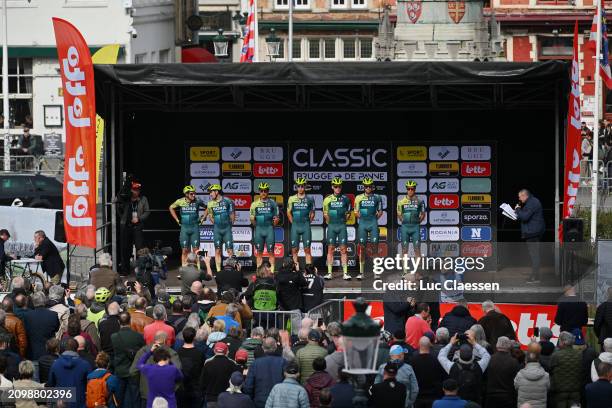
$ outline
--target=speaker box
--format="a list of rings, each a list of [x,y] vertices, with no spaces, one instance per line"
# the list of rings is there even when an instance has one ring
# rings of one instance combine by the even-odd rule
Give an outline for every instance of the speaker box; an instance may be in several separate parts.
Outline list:
[[[61,243],[66,243],[66,236],[65,232],[64,225],[63,211],[57,211],[55,214],[55,225],[54,238],[53,236],[54,241]]]
[[[584,242],[584,220],[580,218],[567,218],[563,220],[563,238],[564,242]]]

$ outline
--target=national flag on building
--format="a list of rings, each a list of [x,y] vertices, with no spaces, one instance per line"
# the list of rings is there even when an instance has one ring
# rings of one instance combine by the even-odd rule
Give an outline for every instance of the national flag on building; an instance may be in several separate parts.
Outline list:
[[[245,62],[252,63],[255,55],[255,23],[256,13],[255,0],[249,0],[248,14],[246,26],[246,30],[244,34],[243,41],[243,45],[241,51],[240,63]]]
[[[597,43],[597,20],[599,13],[601,16],[601,46],[600,69],[600,74],[608,89],[612,89],[612,73],[609,61],[609,47],[606,22],[605,5],[604,0],[600,0],[600,4],[598,6],[598,12],[594,15],[589,38],[589,47],[596,51]]]

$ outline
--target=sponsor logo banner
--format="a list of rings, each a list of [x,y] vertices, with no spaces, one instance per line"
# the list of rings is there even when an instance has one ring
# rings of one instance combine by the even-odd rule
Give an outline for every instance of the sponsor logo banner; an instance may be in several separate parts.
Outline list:
[[[238,162],[228,162],[223,163],[222,167],[223,177],[251,177],[252,168],[250,163]]]
[[[202,194],[208,195],[208,187],[213,184],[219,184],[219,179],[213,178],[209,178],[205,179],[191,179],[190,184],[196,188],[196,192]]]
[[[457,161],[459,158],[459,150],[458,146],[429,146],[429,160],[446,161]]]
[[[411,23],[416,23],[421,15],[422,11],[422,0],[412,0],[405,2],[406,6],[406,10],[408,18]]]
[[[251,161],[251,148],[249,147],[228,146],[222,148],[222,161]]]
[[[240,179],[228,178],[222,180],[221,185],[224,193],[251,193],[251,183],[250,179]]]
[[[200,233],[200,240],[204,242],[213,242],[213,236],[214,238],[213,232],[213,228],[208,226],[201,226],[199,231]]]
[[[252,231],[251,227],[232,227],[232,233],[234,241],[243,241],[250,242],[252,239]]]
[[[284,240],[284,228],[276,227],[274,229],[275,242],[283,242]]]
[[[426,243],[422,243],[421,242],[420,247],[421,256],[429,256],[428,252],[428,248]],[[410,242],[409,245],[408,250],[408,254],[407,252],[408,257],[414,257],[415,255],[414,246],[412,242]],[[401,243],[397,243],[397,254],[403,254],[403,249]]]
[[[349,226],[348,228],[347,226],[347,237],[348,241],[355,241],[356,239],[356,228],[354,227]]]
[[[315,210],[313,219],[311,222],[312,225],[322,225],[324,221],[323,211],[321,210]]]
[[[471,226],[467,227],[461,227],[461,239],[464,241],[490,241],[492,237],[492,230],[490,226]]]
[[[324,148],[299,148],[293,151],[292,162],[295,166],[302,168],[324,168],[328,166],[339,169],[358,168],[386,168],[388,164],[387,159],[388,152],[386,148],[368,148],[344,147]]]
[[[308,182],[331,182],[332,178],[339,177],[345,182],[355,182],[360,183],[364,177],[371,177],[375,183],[380,182],[386,182],[388,179],[388,173],[383,171],[379,172],[380,171],[293,171],[293,179],[300,177],[306,178]]]
[[[382,202],[382,208],[384,211],[387,207],[387,202],[388,200],[386,195],[384,194],[379,194],[380,197]]]
[[[379,257],[387,257],[388,255],[389,249],[387,243],[379,243],[377,246],[369,245],[366,246],[366,255],[368,258]],[[377,249],[376,253],[374,253],[374,249]]]
[[[220,167],[218,163],[190,163],[190,173],[191,177],[201,178],[218,177],[220,174]]]
[[[323,250],[324,248],[323,243],[319,242],[311,242],[311,248],[310,246],[311,254],[314,257],[322,257],[323,255]],[[304,248],[303,247],[303,243],[300,242],[299,247],[298,254],[299,258],[305,256]]]
[[[388,230],[387,227],[379,227],[379,241],[384,242],[382,241],[387,241],[388,234]]]
[[[491,162],[463,162],[461,166],[461,175],[464,177],[487,177],[491,176]]]
[[[430,227],[429,232],[429,237],[430,241],[458,241],[460,236],[459,227]]]
[[[349,258],[357,256],[356,255],[356,244],[354,243],[348,243],[347,246],[347,254]],[[340,246],[336,246],[334,249],[333,256],[335,258],[340,259],[341,255]]]
[[[397,162],[397,175],[400,177],[410,177],[408,178],[417,177],[423,177],[427,176],[427,164],[423,162]]]
[[[471,210],[469,211],[462,211],[461,218],[462,224],[471,225],[487,225],[491,223],[491,211],[487,210]]]
[[[397,161],[422,161],[427,159],[427,148],[424,146],[398,146],[397,149]]]
[[[461,151],[461,159],[469,161],[488,160],[492,159],[491,158],[491,146],[462,146]]]
[[[323,195],[319,194],[310,194],[312,195],[308,195],[314,200],[316,209],[322,209],[323,201],[324,198]]]
[[[233,245],[234,255],[239,258],[244,258],[253,256],[253,248],[251,243],[235,242]],[[228,255],[225,244],[223,246],[223,256],[227,257]]]
[[[429,174],[432,176],[444,176],[451,177],[459,175],[459,166],[458,162],[429,162]]]
[[[276,146],[274,147],[253,147],[253,157],[255,161],[263,161],[261,162],[270,161],[283,161],[283,147]]]
[[[467,208],[467,209],[471,208],[475,209],[486,208],[491,208],[491,204],[492,200],[490,194],[463,194],[461,197],[461,204],[462,208]]]
[[[441,178],[437,179],[429,179],[429,191],[433,193],[440,193],[459,192],[459,179],[453,178]]]
[[[281,179],[254,179],[253,182],[253,191],[258,192],[258,185],[262,182],[268,183],[270,187],[269,193],[274,194],[282,194],[283,192],[283,180]]]
[[[459,208],[459,196],[456,194],[431,194],[429,197],[429,207],[432,209],[455,209]]]
[[[239,226],[244,225],[251,225],[250,218],[250,212],[248,211],[237,211],[235,212],[236,216],[234,224]]]
[[[492,243],[488,242],[464,242],[461,247],[461,256],[466,257],[491,257],[493,254],[493,247]]]
[[[255,177],[283,177],[283,163],[254,163],[254,171],[253,173]]]
[[[252,198],[251,196],[247,194],[243,195],[233,195],[229,194],[225,196],[233,201],[235,210],[249,210],[252,203]]]
[[[380,225],[386,225],[387,223],[387,211],[382,211],[382,213],[381,217],[377,220],[377,224]]]
[[[220,152],[219,147],[213,146],[204,146],[200,147],[190,147],[190,161],[218,161],[220,157]]]
[[[406,182],[410,180],[414,181],[417,183],[416,190],[417,193],[422,193],[427,192],[427,179],[423,178],[415,178],[411,179],[405,178],[401,178],[397,180],[397,191],[403,193],[407,192],[406,191]]]
[[[312,237],[312,241],[323,241],[325,236],[325,232],[324,227],[320,226],[312,226],[311,229]]]
[[[429,256],[434,257],[455,257],[459,256],[459,243],[455,242],[442,242],[438,243],[429,243]]]
[[[468,193],[472,193],[477,192],[486,193],[491,191],[491,179],[487,178],[463,178],[461,181],[461,188],[462,192]]]
[[[284,197],[281,195],[273,194],[271,194],[267,197],[270,199],[276,201],[277,205],[279,206],[283,206],[284,204]],[[255,200],[259,198],[259,194],[257,194],[252,198]]]
[[[455,225],[459,224],[459,211],[455,210],[443,210],[441,211],[439,210],[429,211],[429,221],[431,225]]]
[[[284,257],[284,244],[280,243],[276,243],[273,250],[275,258],[279,258]],[[262,254],[262,256],[267,257],[269,256],[269,254],[266,247],[264,250]]]

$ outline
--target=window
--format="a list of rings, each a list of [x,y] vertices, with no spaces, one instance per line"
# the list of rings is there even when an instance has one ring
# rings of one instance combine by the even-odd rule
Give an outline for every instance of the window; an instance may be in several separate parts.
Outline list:
[[[352,0],[352,8],[367,8],[367,5],[366,0]]]
[[[0,184],[4,192],[10,193],[21,194],[25,193],[30,190],[26,177],[16,176],[18,177],[8,177],[0,179]]]
[[[169,57],[170,55],[170,51],[167,49],[163,50],[160,50],[159,53],[159,62],[162,63],[169,63],[170,61]]]
[[[135,56],[134,63],[138,64],[142,64],[147,62],[147,53],[144,53],[140,54],[136,54]]]
[[[324,40],[324,58],[327,59],[334,59],[336,58],[335,45],[336,41],[335,38],[329,38]]]
[[[310,7],[310,0],[293,0],[295,1],[294,5],[295,9],[309,9]]]
[[[331,8],[334,9],[338,9],[338,8],[342,9],[347,8],[347,0],[330,0],[331,2]]]
[[[292,48],[292,59],[295,60],[301,59],[301,39],[299,38],[295,38],[293,39]]]
[[[314,39],[309,39],[308,43],[309,45],[309,59],[316,59],[316,60],[320,59],[321,55],[320,54],[320,39],[318,38],[312,38]]]
[[[343,39],[343,58],[346,59],[355,59],[356,57],[356,41],[355,39],[347,38],[348,39]]]
[[[372,43],[373,43],[372,39],[368,38],[362,38],[359,40],[360,50],[360,58],[363,59],[371,59],[373,54]]]
[[[551,37],[539,37],[539,55],[540,59],[571,59],[573,55],[573,37],[565,37],[553,36]]]
[[[283,39],[282,38],[279,44],[279,57],[278,55],[277,59],[284,59],[285,57],[285,40]]]
[[[13,128],[26,126],[33,127],[32,114],[32,87],[33,83],[32,58],[8,58],[8,79],[9,85],[8,89],[9,97],[9,127]],[[3,111],[3,107],[0,105],[0,114],[6,116]],[[0,84],[0,93],[6,92]],[[0,70],[2,64],[0,61]]]
[[[275,9],[288,9],[288,0],[275,0]]]

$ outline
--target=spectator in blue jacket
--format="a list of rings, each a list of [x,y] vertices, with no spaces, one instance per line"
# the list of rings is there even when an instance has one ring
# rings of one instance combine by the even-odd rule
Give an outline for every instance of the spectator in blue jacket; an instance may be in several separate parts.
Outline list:
[[[273,337],[268,337],[263,340],[262,347],[264,356],[255,359],[249,369],[243,391],[251,397],[254,402],[256,408],[264,408],[266,405],[266,401],[273,387],[277,384],[283,382],[284,378],[283,371],[287,363],[283,357],[276,355],[277,343]]]
[[[468,401],[461,399],[458,395],[459,386],[456,380],[449,378],[443,382],[443,386],[444,396],[442,399],[434,401],[432,408],[464,408]]]
[[[72,338],[65,339],[65,350],[53,364],[50,371],[48,381],[46,385],[49,387],[62,387],[66,388],[71,387],[76,387],[76,402],[68,403],[67,406],[71,408],[84,407],[86,402],[86,391],[87,375],[93,369],[86,361],[79,357],[77,352],[78,344],[76,340]]]
[[[612,381],[612,365],[605,362],[600,362],[597,366],[597,373],[599,377],[598,381],[591,383],[586,386],[586,394],[587,406],[590,408],[602,408],[609,407],[612,400],[612,384],[609,382]]]
[[[528,278],[527,283],[535,284],[540,282],[540,248],[539,244],[545,232],[545,225],[542,206],[539,200],[535,197],[526,189],[521,189],[518,195],[519,202],[516,206],[515,211],[518,219],[521,223],[521,237],[526,241],[529,254],[532,264],[532,272],[530,277]]]
[[[117,396],[119,392],[120,384],[118,377],[109,372],[110,357],[106,352],[100,352],[96,357],[95,361],[97,369],[88,374],[87,381],[102,378],[108,373],[110,374],[106,379],[106,383],[108,392],[107,407],[110,408],[118,408],[119,404],[119,400]]]
[[[284,369],[284,376],[285,378],[283,382],[275,385],[272,389],[266,401],[265,408],[310,408],[310,406],[307,391],[301,385],[298,379],[300,375],[299,371],[299,367],[297,363],[291,360]]]

